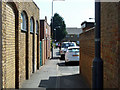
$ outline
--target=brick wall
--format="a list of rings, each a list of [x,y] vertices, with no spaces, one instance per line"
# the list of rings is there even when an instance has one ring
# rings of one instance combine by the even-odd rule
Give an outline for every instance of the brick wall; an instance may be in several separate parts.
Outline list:
[[[40,23],[41,35],[40,34],[41,38],[40,40],[44,39],[44,46],[45,44],[44,49],[44,56],[45,58],[43,59],[47,60],[50,56],[50,40],[51,42],[50,37],[51,31],[50,26],[47,22],[46,18],[45,20],[40,20]],[[46,32],[47,29],[47,34]]]
[[[9,5],[6,5],[6,25],[7,23],[6,30],[6,81],[9,81],[7,82],[6,83],[6,87],[14,88],[15,86],[15,15],[12,9]]]
[[[40,40],[41,42],[43,38],[44,40],[44,20],[40,20]]]
[[[0,27],[1,25],[0,30],[0,75],[1,73],[0,78],[0,89],[2,89],[2,42],[1,44],[2,40],[2,4],[0,0]]]
[[[119,86],[117,87],[120,87],[120,31],[119,29],[118,31],[118,58],[119,62],[117,63],[119,63],[118,68],[119,69],[118,72],[118,82]],[[118,28],[120,29],[120,5],[119,3],[118,10]]]
[[[118,10],[119,3],[102,3],[101,8],[101,13],[102,11],[101,16],[101,53],[102,59],[104,62],[104,87],[107,88],[118,88],[118,77],[120,77],[120,76],[118,76],[119,59],[120,60],[118,57],[120,54],[117,52],[120,52],[118,49],[118,38],[119,30],[118,26],[120,26],[117,24],[120,23],[119,21],[118,23],[118,19],[119,17],[120,19],[120,15],[118,18],[118,11],[119,9]]]
[[[20,77],[19,82],[24,82],[22,81],[26,79],[26,72],[25,74],[26,70],[26,33],[21,32],[20,37],[20,54],[19,67],[20,65],[19,72],[19,79]]]
[[[36,5],[32,2],[26,2],[22,3],[22,1],[19,5],[18,3],[19,8],[18,8],[20,12],[19,14],[21,15],[21,12],[24,10],[27,14],[29,24],[28,22],[29,26],[28,24],[28,37],[27,35],[28,39],[28,49],[29,47],[28,51],[29,53],[28,54],[29,66],[28,64],[29,68],[29,71],[28,69],[29,73],[29,78],[33,71],[33,56],[34,58],[34,67],[35,71],[34,69],[35,72],[37,68],[36,69],[37,64],[36,66],[37,62],[36,64],[37,59],[36,58],[37,54],[36,56],[37,52],[36,47],[37,43],[35,41],[36,41],[37,38],[35,37],[36,33],[35,30],[36,32],[36,25],[35,25],[37,20],[38,22],[39,20],[39,10],[37,6],[36,8]],[[30,18],[33,17],[34,21],[34,35],[30,33]],[[22,80],[21,82],[20,80],[20,85],[21,87],[22,81],[24,81],[25,80],[25,76],[21,78],[23,79]],[[33,47],[33,44],[34,43],[35,43],[34,46],[35,47]],[[33,42],[33,39],[34,39],[34,42]],[[21,67],[23,66],[18,66]],[[33,50],[33,49],[34,48],[34,51]],[[27,68],[26,66],[25,68]],[[21,71],[20,73],[22,73]]]
[[[84,77],[88,83],[91,88],[92,82],[92,67],[91,69],[93,58],[94,60],[94,48],[95,50],[94,45],[94,29],[92,29],[88,31],[81,34],[80,35],[80,72]]]
[[[3,2],[2,5],[2,41],[3,45],[2,52],[2,64],[3,70],[2,68],[3,76],[2,78],[3,82],[3,88],[17,88],[21,87],[22,83],[25,79],[29,79],[31,74],[32,74],[32,60],[33,55],[32,51],[33,45],[33,34],[34,34],[34,41],[35,39],[34,46],[35,51],[34,53],[35,57],[34,59],[36,63],[38,59],[39,61],[40,56],[39,55],[39,51],[37,47],[37,45],[39,46],[40,37],[40,32],[39,30],[38,41],[35,31],[36,25],[36,21],[39,21],[39,13],[39,9],[34,2],[13,2],[8,2],[10,3]],[[26,13],[27,19],[27,31],[23,32],[22,30],[21,32],[21,13],[24,11]],[[34,19],[34,33],[31,35],[30,32],[30,18],[33,17]],[[35,67],[38,65],[34,65]],[[28,75],[27,77],[27,73],[28,71]],[[37,23],[41,24],[39,22]],[[38,54],[37,52],[38,50]]]
[[[103,61],[103,64],[104,88],[119,88],[120,86],[120,67],[120,33],[120,29],[119,31],[120,25],[120,4],[111,2],[113,3],[107,2],[109,3],[101,3],[101,57]],[[80,35],[80,59],[81,73],[85,78],[88,82],[91,87],[92,84],[92,74],[91,72],[92,70],[90,66],[92,66],[92,61],[94,58],[94,33],[91,29],[91,31],[85,32],[84,33]]]
[[[2,65],[3,69],[2,71],[3,73],[3,88],[5,87],[10,88],[14,88],[15,86],[15,15],[13,11],[10,6],[5,4],[6,3],[3,3],[2,8],[2,10],[3,8],[2,13],[3,18],[1,19],[7,22],[2,23],[2,25],[3,29],[2,27],[3,32],[2,35],[3,33],[2,37],[3,39],[2,44],[3,42],[2,53],[2,57],[3,57],[2,61],[3,67]]]
[[[42,65],[46,64],[45,63],[45,51],[44,47],[45,47],[44,41],[46,40],[42,39]]]
[[[30,54],[29,52],[30,58],[30,76],[32,74],[33,66],[33,35],[31,33],[30,38],[30,52],[29,50]]]
[[[37,71],[37,35],[35,35],[35,57],[36,69]]]
[[[2,72],[3,76],[2,78],[3,82],[2,81],[3,85],[3,89],[6,85],[6,81],[5,83],[6,78],[5,80],[6,71],[5,73],[6,69],[5,66],[6,68],[6,26],[5,22],[3,23],[2,24],[2,70],[3,74]],[[5,21],[5,3],[2,3],[2,20]]]

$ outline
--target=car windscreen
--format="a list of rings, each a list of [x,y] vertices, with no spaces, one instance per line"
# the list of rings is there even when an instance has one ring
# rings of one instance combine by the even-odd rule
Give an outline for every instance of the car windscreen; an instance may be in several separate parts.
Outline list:
[[[69,43],[70,48],[71,47],[76,45],[73,43]]]
[[[62,48],[68,48],[69,47],[69,43],[63,43],[62,46]]]

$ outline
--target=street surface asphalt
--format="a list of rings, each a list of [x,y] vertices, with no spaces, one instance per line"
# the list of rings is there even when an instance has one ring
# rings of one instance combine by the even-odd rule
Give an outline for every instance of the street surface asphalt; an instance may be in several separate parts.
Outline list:
[[[70,90],[84,88],[88,88],[88,86],[85,81],[82,77],[79,72],[79,62],[77,63],[69,63],[69,65],[65,66],[65,62],[64,60],[60,60],[59,49],[54,49],[54,58],[50,60],[47,60],[44,66],[41,67],[36,73],[32,74],[30,79],[29,80],[25,80],[23,83],[21,88],[35,88],[41,90],[50,90],[48,89],[52,90],[56,89],[59,90],[57,89],[63,90],[63,87],[66,90],[66,89]]]

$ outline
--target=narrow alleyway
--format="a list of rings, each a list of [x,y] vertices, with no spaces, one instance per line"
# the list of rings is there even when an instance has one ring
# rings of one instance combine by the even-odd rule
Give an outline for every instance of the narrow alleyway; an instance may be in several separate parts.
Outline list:
[[[78,63],[72,63],[67,66],[65,66],[64,60],[60,60],[59,57],[60,57],[59,54],[59,49],[54,49],[54,59],[53,59],[46,61],[46,64],[40,68],[41,69],[36,72],[37,73],[32,74],[30,79],[23,82],[22,88],[36,88],[44,90],[46,90],[46,88],[86,88],[88,87],[84,81],[82,77],[81,75],[80,77],[79,71],[79,67]]]

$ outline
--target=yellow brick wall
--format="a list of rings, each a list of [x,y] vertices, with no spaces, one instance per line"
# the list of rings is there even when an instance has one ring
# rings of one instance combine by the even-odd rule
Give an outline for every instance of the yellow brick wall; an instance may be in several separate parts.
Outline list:
[[[18,65],[19,70],[17,70],[19,76],[16,77],[19,77],[17,82],[19,82],[19,87],[21,87],[22,83],[26,78],[26,53],[28,53],[28,60],[29,66],[28,64],[29,78],[32,73],[32,59],[33,53],[32,55],[33,39],[33,35],[31,38],[30,29],[30,18],[32,17],[34,18],[34,22],[39,21],[39,8],[32,2],[26,2],[22,3],[16,2],[8,3],[12,6],[10,7],[6,7],[6,3],[4,1],[2,4],[2,41],[3,45],[2,52],[2,64],[3,70],[2,68],[3,76],[2,78],[3,82],[3,88],[15,88],[15,78],[17,74],[16,75],[15,70],[16,66]],[[28,19],[28,32],[22,32],[21,29],[21,14],[23,10],[26,12]],[[35,43],[35,60],[37,58],[37,54],[36,50],[37,48],[36,44],[38,43]],[[18,14],[15,18],[16,13],[14,14],[13,12],[17,12],[14,10],[18,10]],[[26,51],[26,44],[28,43],[28,51]],[[27,34],[28,41],[27,43],[26,41],[26,36]],[[18,21],[18,26],[16,22],[15,24],[15,21]],[[17,60],[17,65],[15,65],[16,62],[14,61]],[[17,37],[18,41],[16,43],[16,39]],[[17,16],[19,20],[16,19]],[[16,59],[15,59],[15,56],[17,56]],[[16,51],[16,47],[18,48]],[[17,25],[17,27],[14,26]],[[20,47],[17,47],[18,45]],[[16,33],[17,30],[17,35]],[[35,24],[34,26],[36,26]],[[34,39],[36,40],[38,39]],[[38,41],[34,41],[36,42]],[[16,44],[17,46],[15,46]]]
[[[9,88],[14,88],[15,86],[15,16],[13,11],[11,7],[7,5],[6,6],[6,25],[7,23],[6,30],[6,79],[7,83],[6,81],[6,87]]]
[[[3,7],[2,15],[3,15],[2,21],[3,20],[5,21],[2,26],[3,26],[3,31],[2,35],[3,33],[2,39],[3,37],[3,47],[2,51],[4,52],[2,52],[3,62],[2,60],[3,66],[3,86],[4,84],[3,89],[4,87],[11,88],[15,88],[15,18],[14,20],[15,16],[13,12],[12,8],[4,3],[3,4],[2,8]]]
[[[35,56],[36,68],[37,70],[37,35],[35,35]]]
[[[16,82],[15,80],[17,76],[19,87],[21,87],[22,83],[26,78],[26,56],[27,54],[27,59],[29,64],[27,68],[28,68],[29,74],[29,78],[32,73],[32,69],[33,63],[32,64],[33,50],[33,34],[31,34],[30,33],[30,18],[32,17],[34,18],[34,22],[39,21],[39,8],[32,2],[16,2],[8,3],[11,7],[7,6],[7,3],[5,2],[3,2],[2,5],[2,46],[2,64],[3,70],[2,68],[3,75],[2,79],[3,83],[3,88],[15,88],[15,84]],[[21,31],[21,14],[23,10],[26,12],[28,20],[28,27],[27,31],[29,32],[25,32]],[[35,36],[35,57],[36,63],[37,64],[37,36]],[[18,15],[15,13],[13,12],[17,12],[18,9]],[[26,48],[28,48],[28,51],[26,51]],[[17,74],[16,74],[15,70],[17,70]],[[14,26],[17,25],[17,27]],[[34,34],[35,35],[37,34],[34,33]],[[28,40],[27,42],[25,41]],[[17,75],[18,73],[18,76],[15,75]],[[35,24],[34,26],[36,26]],[[35,28],[34,31],[35,32]],[[26,46],[27,45],[29,46]],[[39,59],[39,56],[38,57]]]
[[[5,74],[6,76],[6,22],[3,22],[2,25],[2,66],[3,78],[2,76],[3,82],[3,88],[6,87],[6,81],[5,83],[6,79],[5,76],[6,78]],[[6,15],[5,10],[6,6],[5,8],[5,3],[2,3],[2,21],[5,21],[6,20],[6,16],[4,15]]]
[[[20,75],[20,82],[23,82],[25,80],[26,74],[26,33],[22,32],[21,31],[20,40],[20,59],[19,63],[20,61],[19,65],[20,63],[19,67],[20,66],[19,70],[20,74],[19,77]]]
[[[29,33],[28,34],[27,38],[28,36],[28,42],[26,43],[30,44],[28,46],[28,60],[29,66],[28,64],[29,68],[28,66],[29,70],[28,69],[29,73],[29,78],[31,76],[33,69],[33,34],[30,33],[30,18],[33,17],[34,18],[34,22],[36,22],[36,20],[39,21],[39,10],[37,6],[36,8],[36,5],[32,2],[25,2],[23,3],[22,1],[21,3],[17,3],[17,7],[18,6],[20,7],[18,9],[20,13],[19,14],[20,18],[21,16],[21,14],[23,10],[26,12],[28,19],[28,32],[25,33]],[[22,79],[23,82],[25,79],[26,79],[24,73],[26,73],[26,71],[24,71],[20,74],[22,74],[22,77],[18,77]],[[20,69],[22,66],[22,62],[21,63],[19,67]],[[20,80],[20,88],[22,83]],[[21,59],[18,61],[22,61]],[[20,31],[22,30],[20,29],[19,29]],[[35,28],[34,31],[35,33]],[[35,45],[36,47],[36,42]],[[21,43],[20,46],[21,48]],[[36,51],[35,54],[37,53]],[[34,26],[36,26],[35,24]],[[35,39],[36,41],[36,38]],[[34,48],[35,50],[35,47]]]
[[[33,34],[30,34],[30,55],[29,53],[30,57],[29,61],[31,62],[29,62],[30,64],[30,76],[32,74],[33,64]]]

